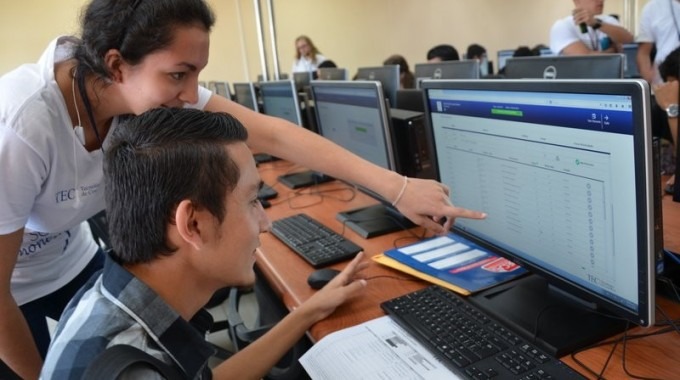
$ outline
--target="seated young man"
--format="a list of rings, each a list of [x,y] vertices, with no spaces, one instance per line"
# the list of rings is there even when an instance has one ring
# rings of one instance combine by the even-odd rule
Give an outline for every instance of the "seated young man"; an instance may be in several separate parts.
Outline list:
[[[104,160],[107,214],[113,250],[107,258],[102,274],[95,279],[93,285],[82,289],[64,311],[46,358],[41,377],[51,379],[79,379],[90,363],[107,348],[116,345],[131,345],[144,351],[179,370],[186,379],[211,378],[207,363],[214,350],[189,321],[207,312],[202,309],[215,291],[226,286],[246,286],[254,283],[254,252],[259,245],[259,234],[268,230],[270,223],[257,197],[261,181],[251,152],[245,143],[247,132],[236,119],[226,114],[186,109],[154,109],[134,118],[116,131]],[[312,324],[328,316],[341,304],[359,293],[367,281],[354,279],[357,272],[366,266],[360,253],[334,280],[282,320],[264,336],[212,370],[214,378],[260,379],[303,335]],[[160,374],[149,368],[133,367],[124,374],[132,378],[161,378]]]

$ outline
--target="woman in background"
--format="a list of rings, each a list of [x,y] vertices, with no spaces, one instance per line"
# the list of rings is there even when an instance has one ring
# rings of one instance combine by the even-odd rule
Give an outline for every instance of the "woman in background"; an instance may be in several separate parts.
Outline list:
[[[296,55],[291,72],[303,72],[307,71],[312,72],[316,71],[320,63],[326,60],[326,59],[319,51],[309,37],[302,35],[295,39]]]

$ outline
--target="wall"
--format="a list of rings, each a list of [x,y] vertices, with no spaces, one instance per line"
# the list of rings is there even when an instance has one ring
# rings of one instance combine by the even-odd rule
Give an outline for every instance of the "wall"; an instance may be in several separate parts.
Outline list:
[[[293,61],[295,37],[302,34],[309,35],[325,56],[354,73],[358,67],[380,65],[385,58],[394,53],[402,54],[411,65],[424,61],[427,50],[436,44],[447,43],[454,45],[462,54],[469,43],[479,43],[487,48],[490,59],[495,60],[496,50],[548,42],[550,27],[555,20],[569,14],[574,4],[570,0],[293,0],[273,0],[280,72],[289,73]],[[78,19],[80,8],[89,0],[0,0],[0,75],[22,63],[35,61],[49,41],[58,34],[78,34]],[[217,15],[217,21],[211,37],[210,63],[200,76],[202,80],[220,79],[232,82],[256,79],[261,70],[253,0],[208,0]],[[273,70],[266,0],[261,0],[269,71]],[[626,0],[607,0],[604,13],[615,13],[623,16]],[[635,3],[638,10],[647,0],[627,0]]]

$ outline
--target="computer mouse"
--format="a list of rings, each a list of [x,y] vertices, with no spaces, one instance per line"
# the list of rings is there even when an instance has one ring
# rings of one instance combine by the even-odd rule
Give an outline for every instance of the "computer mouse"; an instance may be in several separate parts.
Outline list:
[[[340,271],[335,269],[329,268],[323,268],[315,271],[310,274],[307,280],[310,287],[314,289],[320,289],[324,286],[340,273]]]

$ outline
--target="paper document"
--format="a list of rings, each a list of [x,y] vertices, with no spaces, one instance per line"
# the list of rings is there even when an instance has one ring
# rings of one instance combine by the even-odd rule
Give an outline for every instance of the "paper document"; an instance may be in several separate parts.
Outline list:
[[[301,357],[300,361],[312,379],[332,380],[361,379],[367,380],[410,379],[432,380],[443,379],[460,379],[388,316],[384,316],[331,334],[318,342]]]

